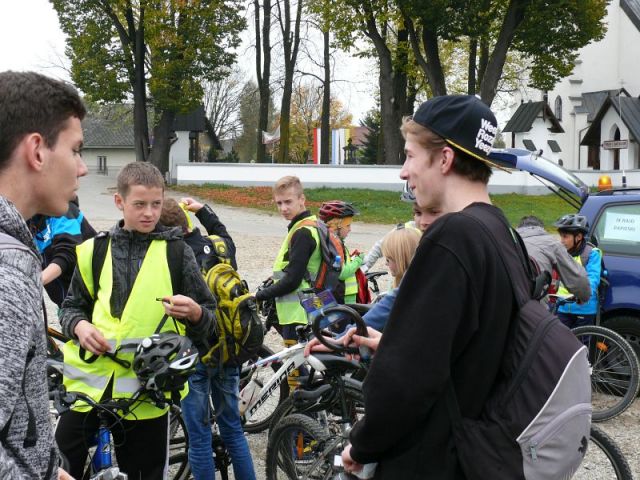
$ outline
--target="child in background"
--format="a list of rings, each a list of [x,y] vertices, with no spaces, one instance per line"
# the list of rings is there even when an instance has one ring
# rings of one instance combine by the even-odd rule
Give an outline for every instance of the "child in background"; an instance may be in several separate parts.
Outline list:
[[[356,303],[356,299],[358,292],[358,283],[356,277],[356,272],[362,264],[365,256],[355,251],[353,256],[351,256],[344,242],[351,230],[351,226],[354,216],[360,213],[351,204],[343,201],[336,200],[325,202],[321,205],[318,216],[342,242],[344,248],[345,256],[343,260],[342,270],[339,279],[344,282],[344,304]]]

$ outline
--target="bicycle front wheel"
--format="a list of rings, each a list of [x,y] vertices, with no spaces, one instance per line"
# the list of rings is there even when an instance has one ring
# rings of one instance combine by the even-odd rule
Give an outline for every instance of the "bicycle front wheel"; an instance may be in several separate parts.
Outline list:
[[[295,480],[304,478],[312,480],[327,479],[333,478],[335,474],[333,463],[334,456],[342,451],[343,437],[333,436],[315,420],[305,415],[294,413],[282,419],[274,429],[269,438],[267,449],[266,464],[266,472],[267,480],[281,480],[286,479]]]
[[[619,448],[610,437],[596,426],[592,425],[591,430],[591,436],[586,455],[577,472],[572,478],[575,480],[598,480],[605,479],[628,480],[633,480],[631,469],[626,459]]]
[[[251,433],[258,433],[266,430],[269,426],[274,412],[280,403],[286,399],[289,395],[289,386],[285,378],[279,386],[249,419],[247,419],[243,426],[244,431]],[[274,362],[270,367],[260,368],[253,373],[259,380],[261,384],[266,384],[281,366],[281,362]],[[263,345],[258,352],[255,358],[243,365],[243,370],[252,363],[254,363],[258,360],[266,358],[274,354],[272,350]],[[240,392],[252,377],[241,375],[240,382]]]
[[[181,415],[181,410],[178,406],[173,405],[170,410],[169,439],[169,471],[168,478],[172,480],[186,480],[190,478],[190,470],[188,462],[188,435],[187,430]]]
[[[607,328],[599,326],[582,326],[571,329],[577,338],[587,346],[589,361],[591,365],[591,381],[592,391],[593,421],[600,422],[613,418],[627,409],[635,399],[640,387],[640,368],[638,364],[638,359],[633,349],[625,339],[615,332]]]

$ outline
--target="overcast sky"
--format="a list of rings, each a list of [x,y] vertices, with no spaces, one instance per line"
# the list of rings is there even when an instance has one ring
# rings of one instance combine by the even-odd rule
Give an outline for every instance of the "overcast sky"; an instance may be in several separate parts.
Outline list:
[[[48,0],[3,0],[0,18],[0,70],[34,70],[57,78],[70,79],[62,66],[69,63],[64,55],[65,37],[60,28],[56,13]],[[359,125],[359,121],[369,109],[373,108],[374,104],[373,96],[378,75],[372,75],[371,61],[355,59],[346,54],[339,54],[336,59],[336,78],[341,80],[332,86],[332,90],[343,103],[348,111],[353,114],[355,125]],[[243,62],[246,73],[255,78],[252,62]],[[251,49],[246,46],[240,49],[244,54],[251,53]],[[246,37],[251,36],[245,32]]]

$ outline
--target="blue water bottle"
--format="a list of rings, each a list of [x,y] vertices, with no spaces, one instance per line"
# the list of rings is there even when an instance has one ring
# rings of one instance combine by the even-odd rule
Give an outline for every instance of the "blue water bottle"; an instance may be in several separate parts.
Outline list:
[[[96,435],[97,444],[93,459],[93,465],[95,472],[112,466],[112,462],[110,438],[110,430],[105,426],[101,426]]]
[[[336,255],[334,261],[332,265],[332,268],[337,271],[341,270],[341,257],[338,255]]]

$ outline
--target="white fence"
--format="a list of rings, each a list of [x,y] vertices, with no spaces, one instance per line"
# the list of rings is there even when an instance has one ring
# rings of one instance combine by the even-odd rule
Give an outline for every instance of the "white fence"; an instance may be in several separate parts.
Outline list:
[[[399,179],[400,166],[332,165],[257,164],[236,163],[184,163],[176,165],[173,183],[182,184],[200,184],[209,183],[242,186],[271,186],[280,178],[286,175],[294,175],[300,178],[305,187],[367,188],[398,191],[402,189],[403,181]],[[519,171],[509,173],[495,169],[489,184],[490,193],[511,193],[534,194],[548,193],[547,189],[538,180],[527,173]],[[579,171],[574,173],[590,186],[596,186],[599,176],[606,174],[612,178],[613,185],[617,187],[622,186],[622,171]],[[627,186],[640,187],[640,170],[626,171]]]

